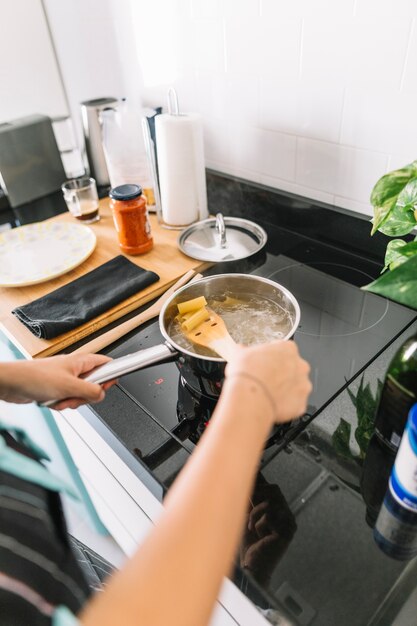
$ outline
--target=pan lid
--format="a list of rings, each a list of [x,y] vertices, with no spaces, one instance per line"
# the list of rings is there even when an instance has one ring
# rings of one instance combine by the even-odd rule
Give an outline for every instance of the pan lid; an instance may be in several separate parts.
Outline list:
[[[219,212],[215,218],[206,219],[193,224],[180,233],[178,241],[179,248],[187,255],[198,260],[217,262],[233,261],[253,255],[263,247],[267,240],[267,235],[264,229],[255,223],[242,218],[225,217]]]

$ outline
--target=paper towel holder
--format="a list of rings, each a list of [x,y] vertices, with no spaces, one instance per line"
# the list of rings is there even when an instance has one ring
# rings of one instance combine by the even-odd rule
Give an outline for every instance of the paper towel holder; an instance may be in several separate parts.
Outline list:
[[[202,219],[208,217],[207,204],[207,196],[205,184],[205,174],[203,170],[204,181],[200,187],[198,199],[196,203],[197,217],[190,222],[182,224],[177,224],[167,223],[164,218],[163,203],[163,195],[161,192],[161,185],[158,158],[158,147],[156,144],[156,137],[152,135],[149,118],[142,118],[142,127],[145,140],[145,146],[151,173],[152,182],[155,192],[155,210],[158,222],[161,227],[172,230],[182,230]],[[187,114],[181,114],[179,108],[178,97],[175,89],[170,87],[167,94],[168,116],[187,118]],[[202,150],[203,160],[203,169],[204,167],[204,154]]]
[[[144,138],[145,148],[148,160],[154,192],[155,202],[155,209],[158,223],[163,227],[162,208],[160,196],[158,175],[157,170],[157,160],[155,146],[151,135],[148,118],[144,117],[142,119],[142,127]]]
[[[167,99],[168,103],[168,113],[171,115],[180,115],[179,111],[179,107],[178,98],[176,91],[176,90],[172,87],[168,89]]]
[[[170,225],[164,222],[163,218],[158,175],[156,148],[150,132],[149,121],[145,116],[142,120],[142,126],[145,142],[145,148],[150,168],[152,183],[154,191],[155,203],[155,211],[158,223],[162,227],[171,230],[183,230],[187,226],[176,226]]]

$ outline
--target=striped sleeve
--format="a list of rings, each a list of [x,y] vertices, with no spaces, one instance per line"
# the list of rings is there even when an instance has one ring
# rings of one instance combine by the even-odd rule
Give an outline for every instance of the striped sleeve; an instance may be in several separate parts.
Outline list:
[[[5,471],[0,471],[0,625],[5,626],[69,626],[77,623],[74,617],[80,610],[90,595],[89,587],[71,549],[65,524],[59,493]]]

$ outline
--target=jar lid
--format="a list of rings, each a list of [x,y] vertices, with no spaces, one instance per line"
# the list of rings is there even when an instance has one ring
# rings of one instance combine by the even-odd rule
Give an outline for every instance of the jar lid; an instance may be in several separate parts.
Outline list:
[[[238,260],[252,255],[259,251],[265,244],[267,240],[267,234],[264,229],[255,223],[246,219],[231,217],[225,217],[219,212],[215,218],[210,218],[196,223],[190,226],[181,233],[178,240],[179,247],[186,255],[199,260],[215,262],[221,262]]]
[[[134,184],[124,184],[111,189],[109,193],[110,198],[117,200],[128,200],[136,198],[142,194],[142,187],[138,185]]]

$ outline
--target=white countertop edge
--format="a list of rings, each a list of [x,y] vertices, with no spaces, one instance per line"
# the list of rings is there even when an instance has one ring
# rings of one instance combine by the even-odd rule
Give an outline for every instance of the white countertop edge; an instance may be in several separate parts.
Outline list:
[[[69,425],[100,460],[120,484],[121,488],[125,490],[154,524],[163,509],[163,505],[136,476],[111,447],[86,420],[79,411],[71,409],[66,409],[60,412]],[[229,614],[233,621],[241,626],[272,626],[263,616],[255,606],[236,586],[233,582],[226,578],[223,583],[218,600],[219,605]],[[211,626],[229,626],[224,622],[225,616],[220,614],[215,609]],[[286,622],[283,618],[283,626]]]

